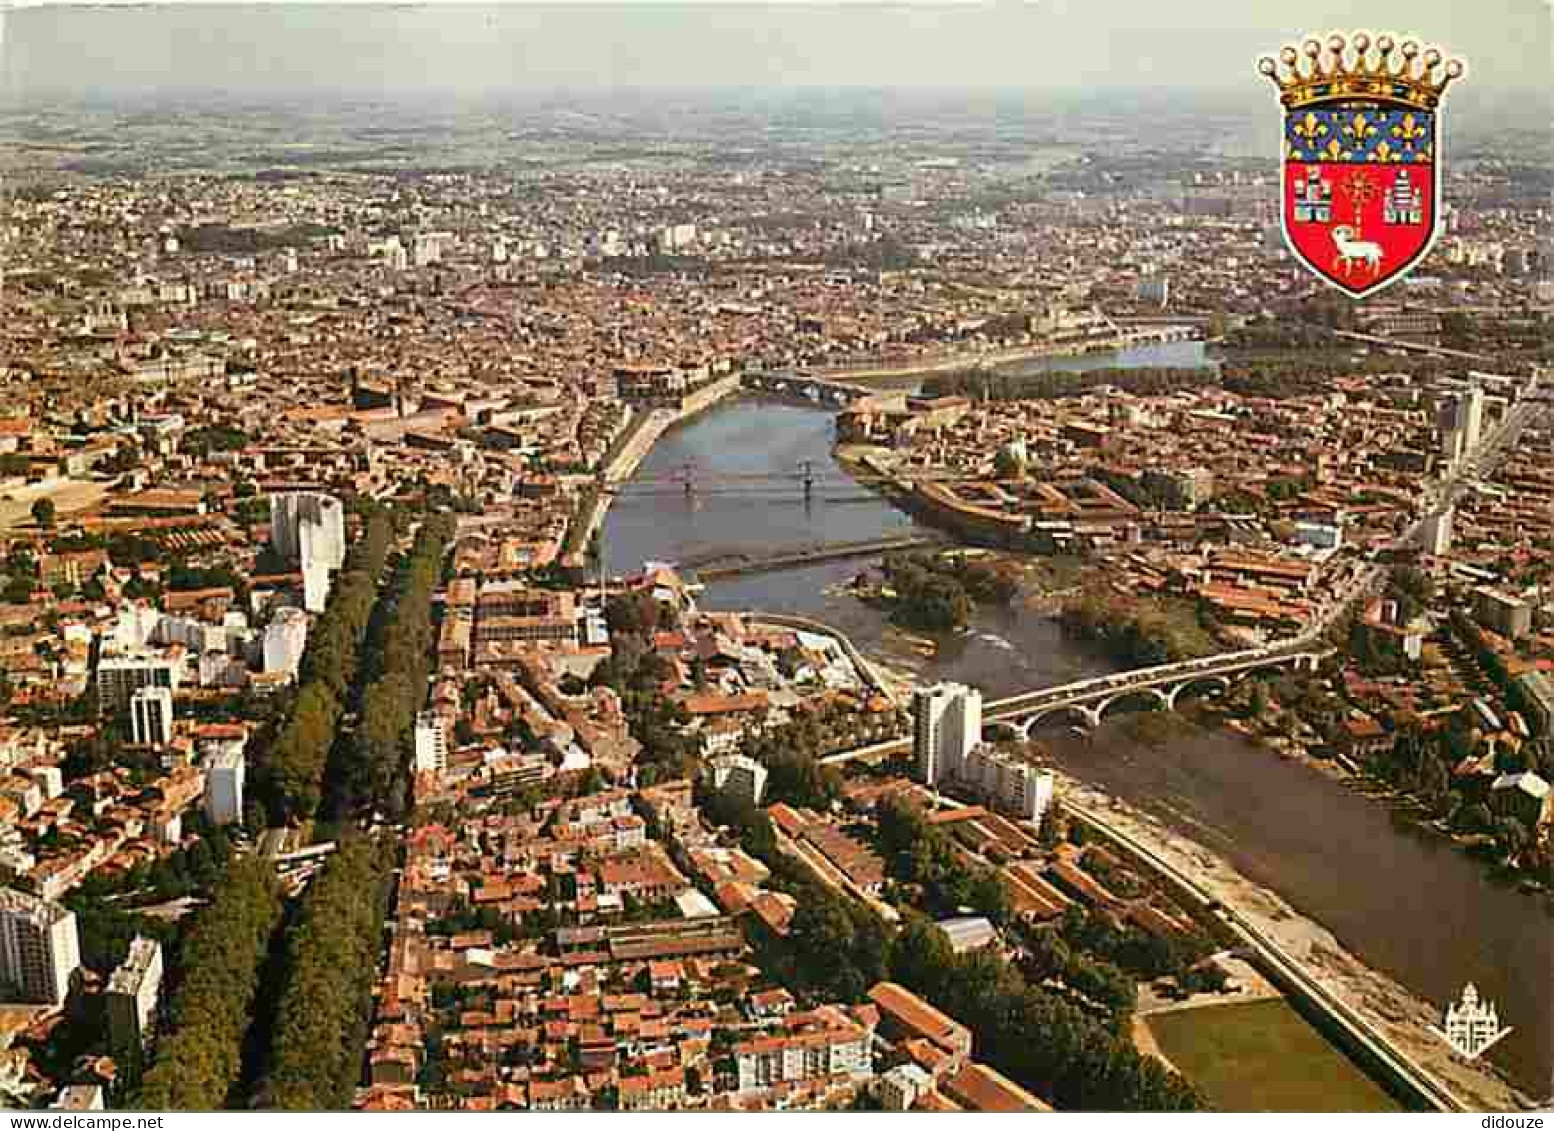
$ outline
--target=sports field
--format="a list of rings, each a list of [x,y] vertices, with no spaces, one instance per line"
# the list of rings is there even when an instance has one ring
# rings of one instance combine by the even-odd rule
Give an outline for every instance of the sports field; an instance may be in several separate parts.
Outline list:
[[[55,480],[48,485],[35,483],[13,488],[0,494],[0,531],[32,524],[31,506],[39,499],[47,498],[54,503],[57,513],[61,517],[91,508],[97,505],[107,493],[107,485],[90,480]]]
[[[1144,1019],[1164,1055],[1203,1092],[1216,1109],[1227,1111],[1293,1111],[1382,1112],[1403,1110],[1398,1103],[1332,1045],[1281,998],[1203,1007],[1149,1015]]]

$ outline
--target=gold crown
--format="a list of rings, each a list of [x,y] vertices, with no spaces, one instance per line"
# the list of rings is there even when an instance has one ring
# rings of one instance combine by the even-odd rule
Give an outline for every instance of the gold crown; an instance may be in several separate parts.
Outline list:
[[[1446,63],[1437,79],[1436,71],[1444,61],[1441,51],[1433,46],[1422,53],[1418,44],[1410,39],[1397,46],[1392,36],[1383,34],[1374,39],[1375,53],[1371,53],[1372,37],[1363,31],[1353,34],[1353,61],[1345,58],[1346,39],[1337,33],[1328,38],[1325,50],[1318,38],[1307,39],[1301,50],[1287,44],[1278,57],[1284,65],[1283,74],[1274,58],[1265,56],[1258,60],[1258,70],[1279,86],[1281,102],[1287,109],[1345,96],[1374,96],[1405,102],[1424,109],[1434,108],[1448,83],[1464,75],[1465,63],[1455,58]],[[1304,68],[1300,62],[1302,53],[1308,61]],[[1395,46],[1400,58],[1394,63]]]

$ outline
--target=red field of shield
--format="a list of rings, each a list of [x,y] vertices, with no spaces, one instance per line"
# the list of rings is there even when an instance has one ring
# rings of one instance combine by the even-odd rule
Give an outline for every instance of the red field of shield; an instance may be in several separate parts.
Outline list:
[[[1283,190],[1284,227],[1291,247],[1310,268],[1353,297],[1361,297],[1399,279],[1429,248],[1436,224],[1434,169],[1430,163],[1380,164],[1288,162],[1285,166]],[[1326,216],[1307,220],[1296,213],[1301,186],[1311,183],[1313,169],[1318,170],[1317,179],[1330,187]]]

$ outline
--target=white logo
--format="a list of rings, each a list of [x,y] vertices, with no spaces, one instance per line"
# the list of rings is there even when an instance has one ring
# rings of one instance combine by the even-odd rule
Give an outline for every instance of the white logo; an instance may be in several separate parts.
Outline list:
[[[1511,1027],[1501,1027],[1496,1007],[1493,1002],[1480,1000],[1476,987],[1469,983],[1464,989],[1459,1002],[1447,1007],[1442,1027],[1431,1026],[1429,1030],[1443,1039],[1456,1052],[1467,1060],[1475,1059],[1513,1031]]]

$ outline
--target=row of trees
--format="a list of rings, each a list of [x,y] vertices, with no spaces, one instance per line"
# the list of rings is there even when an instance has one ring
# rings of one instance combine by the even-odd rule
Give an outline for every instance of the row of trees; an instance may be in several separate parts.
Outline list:
[[[209,425],[185,431],[180,442],[182,450],[198,457],[204,458],[213,452],[232,452],[242,450],[251,440],[242,429],[223,425]]]
[[[135,1105],[147,1110],[213,1110],[223,1108],[242,1071],[244,1038],[272,935],[280,921],[284,905],[280,886],[267,862],[251,857],[232,861],[209,904],[198,913],[184,945],[181,977],[171,1002],[171,1027],[141,1085]]]
[[[1076,397],[1109,386],[1140,396],[1157,396],[1214,383],[1214,372],[1203,368],[1173,367],[1108,368],[1081,370],[1048,370],[1026,373],[1003,370],[976,370],[928,375],[923,383],[923,395],[930,397],[958,395],[978,400],[1049,400]]]
[[[190,817],[185,831],[196,834],[192,841],[164,856],[110,876],[100,871],[89,874],[67,900],[77,912],[82,924],[82,956],[87,965],[106,971],[121,962],[127,952],[127,938],[121,950],[105,950],[89,944],[85,915],[104,907],[123,911],[122,903],[104,904],[104,897],[110,895],[129,895],[135,904],[142,905],[182,898],[206,891],[219,882],[234,853],[226,829],[208,823],[201,814]]]
[[[393,524],[386,512],[370,515],[363,539],[353,547],[324,612],[312,626],[300,674],[300,684],[290,715],[256,765],[256,795],[266,799],[270,819],[278,822],[313,816],[322,801],[324,776],[335,731],[357,671],[358,655],[376,599],[377,584],[393,539]]]
[[[986,949],[955,956],[944,933],[925,918],[913,916],[896,937],[890,954],[893,978],[973,1028],[979,1058],[1064,1110],[1193,1111],[1205,1106],[1195,1087],[1156,1058],[1140,1054],[1127,1034],[1120,1034],[1058,994],[1031,983],[999,954]]]
[[[266,1073],[255,1097],[259,1106],[289,1110],[340,1110],[348,1107],[360,1072],[371,1012],[371,992],[379,941],[386,912],[392,852],[388,845],[358,836],[345,842],[312,882],[286,946],[282,992]]]
[[[400,561],[392,589],[374,619],[370,657],[359,702],[360,722],[353,736],[344,743],[331,782],[331,810],[338,814],[369,806],[397,821],[407,811],[409,799],[407,741],[425,696],[433,639],[431,599],[440,577],[443,553],[452,534],[452,521],[443,515],[423,522],[409,556]]]

